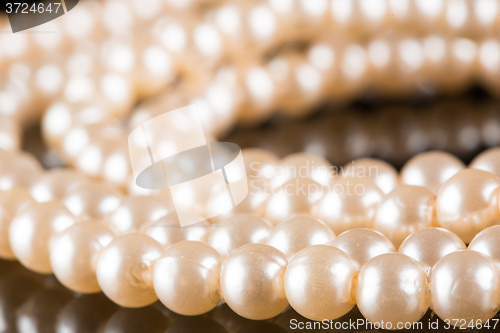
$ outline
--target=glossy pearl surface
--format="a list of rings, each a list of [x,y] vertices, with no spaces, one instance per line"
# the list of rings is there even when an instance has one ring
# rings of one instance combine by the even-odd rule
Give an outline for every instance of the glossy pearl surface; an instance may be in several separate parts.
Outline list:
[[[499,146],[494,148],[491,148],[487,150],[476,156],[470,164],[469,167],[475,169],[486,171],[494,174],[500,177],[500,150]]]
[[[493,260],[485,255],[476,251],[464,250],[449,254],[440,260],[433,268],[429,277],[430,287],[431,306],[434,312],[443,320],[449,319],[453,325],[453,319],[465,319],[466,323],[471,320],[484,322],[494,316],[500,308],[500,271]]]
[[[386,194],[390,193],[399,183],[399,176],[395,168],[387,162],[372,158],[360,158],[362,159],[357,159],[343,166],[340,175],[347,178],[351,177],[360,178],[369,178]]]
[[[87,180],[83,173],[71,169],[52,169],[54,170],[49,170],[32,185],[30,189],[30,193],[37,202],[45,202],[62,199],[72,190]]]
[[[280,164],[276,166],[276,173],[272,183],[274,188],[282,185],[294,178],[309,178],[324,186],[328,185],[334,171],[330,163],[322,157],[306,153],[298,153],[289,155],[282,160]]]
[[[386,253],[395,252],[396,250],[392,242],[380,232],[371,229],[363,228],[359,228],[346,231],[340,235],[330,244],[337,248],[338,248],[348,254],[357,265],[358,269],[360,268],[370,260],[379,255]]]
[[[162,303],[169,309],[183,315],[200,315],[210,311],[218,305],[221,299],[219,293],[219,283],[221,258],[218,252],[210,246],[205,243],[200,242],[184,241],[175,244],[168,248],[162,256],[155,263],[153,273],[153,280],[155,292]]]
[[[468,249],[480,252],[486,255],[496,261],[497,265],[500,265],[500,225],[497,225],[486,228],[475,236],[473,240],[469,243]]]
[[[445,183],[440,190],[437,196],[436,207],[438,222],[440,226],[451,231],[461,238],[465,243],[469,243],[478,232],[496,223],[500,217],[497,205],[497,189],[500,185],[500,178],[490,173],[480,170],[470,169],[466,169],[459,172]]]
[[[289,305],[285,294],[283,278],[288,260],[286,256],[280,251],[268,245],[260,244],[248,244],[232,252],[224,262],[221,269],[220,291],[224,301],[228,304],[231,309],[241,316],[249,319],[258,320],[268,319],[277,316]]]
[[[112,186],[105,184],[94,182],[87,182],[77,187],[64,198],[64,204],[74,215],[85,218],[101,218],[114,211],[118,208],[123,198],[122,193]]]
[[[162,246],[155,240],[145,235],[135,233],[117,237],[107,246],[100,253],[96,268],[97,280],[104,294],[114,302],[125,307],[142,307],[150,304],[154,302],[158,299],[153,288],[152,273],[154,262],[161,256],[162,250]]]
[[[358,272],[356,265],[346,253],[334,247],[325,245],[314,245],[299,252],[291,259],[285,274],[285,292],[290,305],[300,314],[308,319],[320,321],[324,319],[332,320],[340,317],[349,312],[356,305],[353,292],[354,282]]]
[[[297,215],[282,222],[273,228],[267,241],[267,244],[272,246],[281,251],[290,258],[302,249],[313,245],[324,244],[332,241],[335,237],[335,235],[331,229],[325,224],[319,220],[307,215]]]
[[[364,265],[359,272],[356,294],[356,300],[358,308],[363,316],[372,323],[385,323],[381,328],[396,330],[398,323],[410,324],[421,319],[429,307],[429,302],[427,294],[427,275],[420,264],[408,256],[398,253],[387,253],[374,258]]]

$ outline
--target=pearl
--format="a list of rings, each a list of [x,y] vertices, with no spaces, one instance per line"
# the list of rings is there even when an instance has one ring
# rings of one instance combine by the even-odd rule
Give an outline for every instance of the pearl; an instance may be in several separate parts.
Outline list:
[[[0,151],[0,158],[2,159],[2,163],[0,166],[0,190],[4,191],[19,187],[23,187],[28,188],[31,184],[37,180],[41,173],[41,167],[38,161],[33,156],[24,153],[20,154],[9,153]]]
[[[265,243],[271,233],[272,227],[270,222],[258,216],[251,214],[238,214],[224,219],[220,222],[213,225],[207,241],[210,245],[222,255],[227,256],[234,250],[244,245],[252,243]]]
[[[275,226],[270,235],[266,243],[281,251],[289,257],[291,257],[301,250],[312,245],[323,244],[330,242],[335,238],[335,235],[329,227],[321,221],[306,215],[299,215],[288,219]]]
[[[386,253],[372,259],[362,267],[359,273],[356,292],[356,299],[358,308],[363,316],[372,323],[378,323],[382,329],[396,329],[399,322],[407,325],[420,320],[426,312],[429,306],[429,301],[427,295],[427,275],[420,264],[408,256],[398,253]]]
[[[426,188],[418,186],[401,185],[385,197],[379,205],[374,221],[374,228],[388,237],[396,247],[399,247],[406,237],[421,229],[432,226],[434,218],[435,196],[433,192]]]
[[[463,319],[467,322],[471,321],[484,323],[495,315],[500,308],[500,271],[492,259],[481,253],[474,251],[465,250],[451,253],[439,260],[432,269],[429,279],[430,287],[431,309],[443,320],[450,320],[454,326],[454,319]]]
[[[401,180],[403,184],[426,187],[435,193],[437,193],[441,185],[443,184],[454,175],[461,170],[465,168],[465,165],[457,158],[447,153],[438,151],[431,151],[419,154],[408,161],[401,170]]]
[[[1,191],[0,194],[0,258],[9,260],[11,259],[15,259],[15,255],[12,251],[9,240],[9,230],[12,220],[17,213],[34,202],[34,201],[28,191],[24,189],[17,188],[9,191]]]
[[[74,224],[75,220],[74,216],[58,201],[44,203],[33,203],[17,214],[11,223],[9,231],[9,239],[13,252],[18,260],[26,267],[38,273],[45,274],[52,273],[52,268],[50,262],[49,244],[52,237],[55,233],[60,232]]]
[[[87,218],[100,218],[116,210],[121,203],[123,197],[122,193],[112,186],[103,183],[91,182],[87,182],[73,189],[64,199],[65,206],[76,216]]]
[[[330,244],[348,254],[353,261],[357,264],[358,269],[362,267],[370,260],[375,257],[385,253],[396,252],[396,250],[392,242],[380,232],[371,229],[361,228],[346,231],[341,234],[332,242]]]
[[[369,178],[386,194],[390,193],[399,183],[399,177],[395,168],[386,162],[372,158],[360,158],[362,159],[357,159],[348,164],[347,164],[342,167],[341,176],[347,178],[351,177],[364,178]]]
[[[30,188],[30,193],[37,202],[46,202],[63,199],[69,192],[87,180],[83,174],[76,170],[64,168],[66,169],[55,169],[49,170],[40,177]]]
[[[292,307],[300,314],[308,319],[320,321],[324,319],[332,320],[340,317],[349,312],[356,305],[353,292],[354,282],[358,272],[356,265],[349,256],[342,251],[334,247],[322,245],[314,245],[299,252],[292,258],[287,268],[284,279],[286,296]]]
[[[124,199],[121,204],[106,220],[105,224],[116,234],[128,233],[138,231],[146,222],[154,222],[158,220],[169,213],[169,208],[166,202],[156,197],[131,196]]]
[[[342,178],[334,180],[330,186],[330,190],[312,209],[313,215],[323,221],[332,228],[337,235],[347,230],[357,228],[371,228],[378,204],[382,201],[383,193],[373,181],[367,178]]]
[[[58,280],[65,286],[74,291],[82,293],[91,293],[100,291],[95,271],[99,252],[113,240],[114,235],[108,228],[101,224],[99,220],[91,220],[76,224],[55,235],[52,239],[50,245],[50,260],[53,271]]]
[[[500,225],[496,225],[487,228],[482,231],[476,235],[470,243],[468,249],[480,252],[488,256],[497,262],[498,265],[500,265],[500,245],[498,241],[500,236]]]
[[[412,258],[421,264],[429,275],[432,267],[443,257],[450,253],[466,249],[465,243],[457,236],[448,230],[440,228],[425,228],[414,233],[407,237],[401,245],[398,251]]]
[[[20,149],[21,143],[21,130],[18,124],[13,121],[7,117],[0,115],[0,149],[6,151],[16,151]]]
[[[155,262],[153,273],[153,282],[156,293],[161,302],[169,309],[177,313],[184,315],[200,315],[210,311],[218,305],[221,299],[219,293],[219,283],[221,258],[218,252],[210,246],[201,242],[184,241],[175,244],[168,248],[162,256]]]
[[[445,183],[440,190],[437,196],[436,207],[438,222],[440,226],[451,231],[461,238],[465,243],[469,243],[478,232],[496,223],[500,217],[498,212],[496,191],[500,184],[500,178],[494,175],[484,171],[472,169],[466,169],[459,172]]]
[[[491,148],[487,150],[476,156],[470,164],[469,167],[475,169],[486,171],[494,174],[500,177],[500,150],[499,146],[494,148]]]
[[[140,307],[148,305],[156,301],[157,297],[153,289],[152,272],[154,262],[161,256],[162,251],[162,247],[157,241],[145,235],[136,233],[116,237],[112,242],[101,251],[97,264],[96,269],[97,280],[105,295],[110,298],[113,302],[125,307]]]
[[[281,313],[288,305],[285,293],[283,278],[288,260],[283,253],[271,246],[262,244],[248,244],[232,252],[224,262],[221,269],[220,286],[220,291],[223,299],[233,311],[246,318],[256,320],[262,320],[274,317]]]
[[[306,153],[297,153],[289,155],[282,160],[280,164],[276,166],[275,175],[272,182],[272,187],[278,187],[284,184],[288,181],[294,178],[308,178],[313,180],[323,186],[327,186],[330,182],[331,178],[335,173],[330,163],[320,156]]]

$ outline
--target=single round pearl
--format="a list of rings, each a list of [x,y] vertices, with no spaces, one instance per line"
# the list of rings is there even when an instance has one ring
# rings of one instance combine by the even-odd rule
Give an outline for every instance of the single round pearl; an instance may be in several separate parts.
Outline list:
[[[29,205],[34,202],[34,201],[29,192],[26,189],[16,188],[9,191],[0,191],[0,258],[9,260],[16,258],[11,248],[9,238],[9,230],[12,220],[17,213]]]
[[[123,197],[122,193],[112,186],[103,183],[91,182],[87,182],[79,186],[78,186],[68,193],[68,194],[64,199],[64,204],[74,215],[87,218],[100,218],[116,210],[121,203]]]
[[[496,223],[500,218],[497,205],[497,189],[500,185],[500,178],[490,173],[484,171],[472,169],[466,169],[459,172],[445,183],[440,190],[437,196],[436,207],[438,222],[440,226],[451,231],[461,238],[465,243],[469,243],[478,232]]]
[[[358,269],[365,265],[368,261],[377,256],[386,253],[395,252],[396,250],[392,242],[380,232],[371,229],[363,228],[359,228],[346,231],[341,234],[330,244],[337,248],[338,248],[348,254],[357,265]]]
[[[494,174],[500,177],[500,147],[494,147],[496,148],[491,148],[483,152],[476,156],[470,164],[469,167],[475,169],[486,171]]]
[[[432,267],[443,257],[450,253],[466,249],[465,243],[457,236],[453,233],[445,229],[439,228],[425,228],[414,233],[407,237],[401,245],[398,251],[418,261],[424,268],[428,275]]]
[[[238,214],[229,217],[216,224],[212,225],[212,229],[208,237],[207,242],[222,255],[227,256],[234,250],[244,245],[252,243],[265,243],[271,233],[272,227],[270,222],[258,216],[251,214]]]
[[[39,273],[46,274],[52,273],[52,269],[50,261],[49,243],[55,233],[61,232],[75,223],[75,218],[59,201],[44,203],[33,203],[18,213],[12,221],[9,230],[9,238],[12,249],[16,257],[23,265],[29,269]]]
[[[0,166],[0,190],[4,191],[19,187],[23,187],[28,188],[40,177],[42,169],[39,162],[31,155],[23,153],[19,154],[15,153],[8,153],[1,151],[0,156],[2,163]]]
[[[427,295],[427,275],[420,264],[408,256],[398,253],[386,253],[372,259],[361,268],[358,278],[356,294],[356,300],[358,308],[364,317],[372,323],[383,323],[380,327],[386,329],[396,329],[399,323],[412,323],[421,319],[429,307],[429,301]]]
[[[399,176],[395,168],[388,163],[379,159],[369,158],[360,158],[362,159],[357,159],[343,166],[340,175],[347,178],[351,177],[362,178],[369,178],[386,194],[390,193],[399,183]]]
[[[76,224],[53,236],[50,245],[50,260],[54,274],[61,283],[68,288],[74,291],[82,293],[91,293],[100,291],[95,271],[99,252],[110,243],[114,237],[113,233],[98,220],[90,220]]]
[[[457,158],[447,153],[438,151],[431,151],[419,154],[408,161],[401,170],[401,180],[403,184],[426,187],[435,193],[437,193],[442,184],[443,184],[454,175],[461,170],[465,168],[465,165]]]
[[[471,321],[484,323],[495,315],[500,308],[500,271],[494,260],[479,252],[467,250],[451,253],[439,260],[432,269],[429,277],[430,287],[431,309],[443,320],[449,319],[453,325],[455,319],[463,319],[467,322]]]
[[[401,245],[405,238],[415,232],[424,228],[432,226],[434,218],[435,196],[433,192],[426,188],[418,186],[402,185],[396,188],[383,199],[378,208],[374,221],[374,228],[388,237],[397,248]]]
[[[322,157],[316,155],[305,153],[298,153],[289,155],[282,160],[280,164],[276,166],[276,173],[272,183],[273,187],[278,187],[284,184],[288,181],[294,178],[309,178],[324,186],[328,185],[332,176],[332,172],[335,176],[335,173],[330,163]]]
[[[153,281],[156,294],[162,303],[169,309],[183,315],[200,315],[210,311],[218,305],[221,299],[219,292],[219,283],[221,258],[218,252],[206,243],[189,241],[185,241],[174,244],[167,249],[160,259],[155,262],[153,273]]]
[[[330,186],[330,190],[312,209],[313,215],[323,221],[332,228],[337,235],[347,230],[357,228],[371,228],[378,204],[382,201],[383,193],[373,181],[367,178],[341,178],[333,181]]]
[[[85,175],[76,170],[64,168],[66,169],[55,169],[49,170],[45,173],[31,186],[30,191],[34,199],[38,202],[45,202],[62,199],[73,189],[87,180]]]
[[[141,226],[148,222],[153,222],[168,214],[169,211],[168,204],[159,198],[154,197],[136,196],[131,196],[124,199],[119,207],[110,215],[105,224],[116,234],[132,232],[139,230]]]
[[[278,188],[273,189],[273,193],[266,203],[265,214],[263,215],[275,225],[284,220],[296,214],[307,214],[310,212],[312,205],[318,201],[323,196],[323,189],[320,184],[308,178],[293,178]]]
[[[206,241],[210,230],[210,223],[205,220],[197,223],[182,227],[176,213],[171,213],[156,221],[147,223],[141,226],[140,232],[154,239],[165,247],[165,248],[180,241]],[[198,214],[192,213],[196,219],[201,219]]]
[[[335,235],[331,229],[325,224],[319,220],[307,215],[299,215],[290,218],[282,222],[275,227],[273,229],[266,243],[276,248],[286,254],[289,258],[301,250],[313,245],[330,243],[335,237]]]
[[[488,256],[497,262],[498,265],[500,265],[500,245],[499,241],[500,237],[500,225],[496,225],[487,228],[482,231],[476,235],[470,243],[468,249],[480,252]]]
[[[0,143],[0,149],[6,151],[16,151],[20,149],[21,143],[21,130],[19,125],[15,122],[9,118],[4,116],[0,115],[0,137],[3,139]]]
[[[287,268],[284,279],[286,296],[292,307],[300,314],[309,319],[320,321],[324,319],[332,320],[340,317],[349,312],[356,305],[353,292],[354,282],[358,272],[356,265],[348,255],[335,247],[323,245],[315,245],[302,250],[292,258]]]
[[[154,262],[161,256],[162,250],[162,246],[152,238],[142,234],[135,233],[116,237],[111,243],[102,250],[97,261],[96,272],[98,282],[103,291],[111,300],[120,305],[126,307],[140,307],[148,305],[156,301],[157,297],[154,291],[151,272],[152,272]]]
[[[286,256],[280,251],[268,245],[260,244],[248,244],[232,252],[224,262],[221,269],[220,286],[220,291],[224,301],[228,304],[231,309],[241,316],[249,319],[258,320],[268,319],[277,316],[289,305],[285,295],[283,278],[288,260]]]

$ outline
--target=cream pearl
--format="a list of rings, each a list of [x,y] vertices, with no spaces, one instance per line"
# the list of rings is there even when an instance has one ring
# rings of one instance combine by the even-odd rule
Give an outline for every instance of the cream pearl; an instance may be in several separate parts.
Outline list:
[[[76,224],[55,235],[52,239],[50,245],[50,260],[54,274],[61,283],[68,288],[74,291],[82,293],[91,293],[100,291],[95,272],[99,252],[111,242],[114,237],[113,233],[98,220],[91,220]]]
[[[88,180],[85,176],[77,170],[64,168],[66,169],[55,169],[49,170],[32,185],[30,189],[30,193],[37,202],[45,202],[63,199],[71,190]]]
[[[496,261],[497,265],[500,265],[500,245],[499,241],[500,237],[500,225],[496,225],[487,228],[482,231],[476,235],[470,243],[468,249],[480,252],[488,256]]]
[[[260,244],[248,244],[232,252],[224,262],[221,269],[220,286],[220,291],[224,301],[228,304],[231,309],[241,316],[249,319],[258,320],[268,319],[277,316],[289,305],[285,294],[283,278],[288,261],[286,256],[280,251],[268,245]]]
[[[406,326],[421,319],[429,307],[429,301],[427,295],[427,275],[420,264],[408,256],[398,253],[386,253],[374,258],[364,265],[359,272],[356,293],[356,300],[358,308],[363,316],[368,320],[384,329],[397,329],[398,322]]]
[[[500,177],[500,147],[494,147],[496,148],[491,148],[483,152],[476,156],[470,164],[469,167],[475,169],[486,171],[494,174]]]
[[[26,267],[36,272],[44,274],[52,273],[49,248],[50,241],[55,233],[61,232],[75,223],[75,218],[59,201],[44,203],[33,203],[17,214],[11,223],[9,231],[9,239],[13,252],[18,260]]]
[[[23,187],[28,188],[40,177],[42,169],[38,161],[31,155],[23,153],[19,154],[15,153],[9,153],[1,151],[0,156],[2,163],[0,166],[0,190],[4,191],[19,187]]]
[[[335,235],[329,227],[321,221],[310,216],[304,215],[299,215],[290,218],[282,222],[273,228],[266,243],[281,251],[289,257],[291,257],[301,250],[312,245],[323,244],[331,242],[335,237]]]
[[[154,291],[152,277],[152,271],[154,262],[161,256],[162,251],[162,247],[157,241],[143,234],[135,233],[116,237],[111,243],[102,250],[97,261],[96,272],[98,283],[105,295],[118,304],[125,307],[140,307],[148,305],[156,301],[157,297]]]
[[[334,170],[329,162],[320,156],[306,153],[298,153],[289,155],[282,160],[280,164],[276,166],[276,173],[271,185],[274,187],[278,187],[284,184],[288,181],[294,178],[309,178],[324,186],[329,185],[332,175],[336,175]]]
[[[457,236],[448,230],[440,228],[425,228],[414,233],[407,237],[401,245],[398,251],[418,261],[424,268],[428,275],[432,267],[443,257],[450,253],[457,251],[466,249],[465,243]]]
[[[496,223],[500,218],[497,205],[497,189],[500,185],[500,178],[494,175],[484,171],[472,169],[466,169],[459,172],[445,183],[441,188],[437,196],[436,207],[438,222],[440,226],[451,231],[461,238],[465,243],[469,243],[478,232]]]
[[[272,227],[270,222],[258,216],[251,214],[238,214],[229,217],[216,224],[212,225],[212,229],[208,237],[207,242],[216,250],[221,254],[225,256],[229,255],[232,251],[244,245],[252,243],[265,243],[271,233]]]
[[[68,193],[68,194],[64,199],[65,206],[76,216],[87,218],[101,218],[114,211],[118,208],[122,201],[123,197],[122,193],[112,186],[107,184],[94,182],[87,182],[79,186],[78,186]]]
[[[368,261],[377,256],[386,253],[395,252],[396,250],[392,242],[380,232],[371,229],[363,228],[359,228],[346,231],[341,234],[332,242],[330,244],[348,254],[353,261],[357,264],[358,269],[365,265]]]
[[[349,312],[356,305],[353,292],[354,282],[358,272],[356,265],[348,255],[335,247],[323,245],[315,245],[298,252],[291,260],[286,271],[284,281],[286,296],[292,307],[301,315],[309,319],[320,321],[324,319],[332,320],[340,317]]]
[[[388,237],[396,247],[399,247],[406,237],[419,230],[433,226],[435,201],[435,196],[433,192],[426,188],[418,186],[401,185],[385,197],[380,204],[374,219],[374,228]]]
[[[166,247],[181,241],[206,241],[210,231],[210,223],[205,220],[201,220],[201,222],[182,227],[180,224],[177,214],[171,213],[156,221],[147,223],[141,226],[140,232],[152,238],[161,244]],[[193,213],[189,213],[195,216],[192,218],[201,219],[198,214]]]
[[[399,176],[395,168],[386,162],[378,159],[370,158],[360,158],[362,159],[357,159],[343,166],[340,175],[347,178],[351,177],[362,178],[369,178],[386,194],[390,193],[399,183]]]
[[[201,315],[215,308],[220,303],[219,284],[221,258],[218,252],[210,246],[202,242],[184,241],[175,244],[168,248],[162,256],[155,263],[153,273],[153,281],[156,294],[162,303],[169,309],[183,315]]]
[[[0,258],[9,260],[16,258],[11,248],[9,238],[9,230],[12,220],[17,213],[34,202],[34,201],[30,194],[26,189],[17,188],[9,191],[1,191],[0,194]]]
[[[124,199],[120,206],[108,218],[105,223],[115,234],[119,234],[138,231],[142,225],[148,222],[153,222],[158,220],[169,213],[169,209],[168,204],[161,199],[155,197],[131,196]]]
[[[288,218],[296,214],[306,214],[310,212],[312,205],[318,201],[323,196],[323,189],[320,184],[308,178],[293,178],[288,181],[277,189],[273,189],[273,192],[266,204],[264,216],[275,225],[287,218]]]
[[[465,165],[457,158],[447,153],[438,151],[432,151],[419,154],[409,160],[404,166],[401,171],[401,180],[403,184],[426,187],[435,193],[437,193],[441,185],[443,184],[454,175],[461,170],[465,168]]]
[[[313,207],[312,211],[313,215],[323,221],[332,228],[335,234],[340,234],[347,230],[357,228],[371,228],[378,204],[382,201],[383,193],[373,181],[367,178],[341,178],[332,182],[330,186],[330,191]]]
[[[498,312],[500,308],[500,271],[494,260],[479,252],[467,250],[451,253],[439,260],[432,269],[429,277],[430,287],[431,309],[443,320],[450,320],[454,326],[454,319],[464,319],[467,323],[471,321],[484,323]]]

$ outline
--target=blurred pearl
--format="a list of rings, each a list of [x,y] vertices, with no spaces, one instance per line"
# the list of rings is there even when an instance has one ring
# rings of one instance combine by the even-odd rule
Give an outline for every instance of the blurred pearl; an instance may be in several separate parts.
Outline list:
[[[69,191],[70,191],[77,186],[88,180],[85,175],[74,169],[63,169],[51,169],[44,173],[38,180],[34,182],[30,189],[30,193],[37,202],[46,202],[63,199]]]
[[[469,167],[475,169],[486,171],[496,175],[500,177],[500,147],[494,147],[496,148],[491,148],[487,150],[476,156],[470,164]]]
[[[165,247],[167,247],[178,242],[187,240],[192,241],[206,241],[210,230],[210,223],[206,220],[193,224],[187,226],[181,227],[177,214],[171,213],[156,221],[147,223],[141,226],[140,231],[146,235],[154,239]],[[198,214],[192,213],[196,219],[201,219]]]
[[[500,225],[496,225],[487,228],[482,231],[476,235],[470,243],[468,249],[480,252],[488,256],[496,261],[497,265],[500,265],[500,244],[498,240],[500,239]]]
[[[334,232],[338,235],[347,230],[357,228],[371,228],[378,204],[382,201],[383,193],[373,181],[367,178],[340,178],[333,181],[330,186],[330,190],[312,209],[313,215],[323,221],[332,228]]]
[[[272,227],[270,222],[258,216],[251,214],[238,214],[224,219],[220,222],[212,226],[212,230],[208,237],[207,242],[222,255],[227,256],[234,250],[244,245],[252,243],[265,243],[271,233]]]
[[[123,195],[115,187],[103,183],[91,182],[87,182],[73,189],[64,199],[65,206],[76,216],[88,218],[100,218],[116,210],[121,203]]]
[[[447,153],[438,151],[431,151],[419,154],[408,161],[401,170],[401,180],[403,184],[426,187],[435,193],[437,193],[441,185],[443,184],[454,175],[461,170],[465,168],[465,165],[457,158]]]
[[[275,225],[289,217],[296,214],[307,214],[310,212],[312,205],[318,201],[322,197],[323,189],[320,184],[308,178],[293,178],[278,188],[274,189],[272,194],[266,204],[264,216],[268,219]]]
[[[475,323],[479,321],[483,323],[492,318],[500,309],[500,271],[492,259],[481,253],[474,251],[465,250],[452,253],[440,259],[432,269],[429,277],[431,308],[442,320],[450,320],[453,326],[455,319],[464,319],[468,322],[472,320]]]
[[[155,262],[153,273],[153,280],[155,291],[161,301],[168,309],[173,311],[182,315],[200,315],[210,311],[218,305],[221,299],[219,292],[219,283],[221,259],[219,253],[210,246],[201,242],[186,241],[175,244],[168,248],[164,254]]]
[[[357,267],[350,257],[342,251],[334,247],[322,245],[315,245],[301,251],[292,258],[286,270],[284,281],[286,296],[292,307],[301,315],[309,319],[320,321],[326,319],[331,320],[339,318],[350,311],[355,305],[354,292],[353,294],[354,281],[357,275]]]
[[[456,174],[443,185],[438,194],[436,202],[436,206],[438,222],[440,226],[451,231],[461,238],[465,243],[469,243],[478,232],[496,223],[500,218],[497,205],[497,190],[500,185],[500,178],[494,175],[484,171],[472,169],[465,169]]]
[[[433,192],[426,188],[418,186],[400,185],[385,197],[379,205],[374,221],[374,228],[388,237],[397,248],[401,245],[405,238],[415,232],[424,228],[432,226],[434,218],[435,196]]]
[[[262,244],[248,244],[232,252],[224,262],[221,269],[220,286],[220,291],[223,299],[231,309],[241,316],[249,319],[258,320],[268,319],[277,316],[289,305],[285,294],[283,278],[288,261],[286,256],[283,253],[271,246]]]
[[[432,267],[443,257],[450,253],[466,249],[465,243],[457,236],[448,230],[440,228],[425,228],[414,233],[407,237],[401,245],[398,252],[402,253],[414,259],[422,264],[428,275]]]
[[[42,169],[39,162],[31,155],[24,153],[19,154],[17,153],[9,153],[0,151],[0,156],[2,163],[0,166],[0,190],[5,191],[18,187],[22,187],[26,188],[30,187],[32,183],[36,181],[40,175]]]
[[[329,227],[321,221],[307,215],[299,215],[286,220],[274,227],[267,241],[267,244],[272,246],[283,252],[285,254],[290,258],[298,252],[303,249],[310,246],[320,244],[325,244],[331,241],[335,238],[335,235]]]
[[[95,271],[99,253],[105,247],[113,240],[114,234],[98,220],[91,220],[76,224],[55,235],[52,239],[50,245],[50,261],[55,275],[62,284],[71,290],[82,293],[91,293],[100,291]]]
[[[385,253],[395,252],[396,250],[391,241],[381,233],[371,229],[359,228],[346,231],[339,235],[331,244],[333,246],[347,253],[350,257],[357,265],[358,269],[362,267],[370,260],[375,257]]]
[[[18,124],[6,117],[0,115],[0,149],[6,151],[17,151],[21,146],[21,129]]]
[[[153,239],[145,235],[136,233],[116,237],[112,242],[101,251],[96,268],[97,279],[102,290],[111,300],[120,305],[126,307],[140,307],[148,305],[156,301],[157,297],[153,289],[152,272],[154,262],[161,256],[162,248],[160,244]]]
[[[387,253],[374,258],[364,265],[359,272],[356,294],[357,306],[363,316],[372,323],[385,323],[380,328],[387,329],[396,329],[399,322],[407,325],[419,321],[427,311],[429,304],[427,293],[427,275],[420,264],[408,256],[398,253]]]
[[[16,257],[25,267],[38,273],[47,274],[52,273],[52,268],[50,262],[49,242],[55,233],[61,232],[75,223],[75,217],[59,202],[55,201],[46,203],[33,203],[18,213],[12,221],[9,231],[9,238],[12,249]]]
[[[17,213],[29,205],[34,202],[34,201],[30,194],[27,190],[18,188],[8,191],[1,191],[0,194],[0,258],[9,260],[16,258],[11,248],[9,238],[9,230],[12,220]]]
[[[169,213],[169,209],[166,203],[159,198],[153,197],[135,196],[131,196],[125,198],[117,209],[107,218],[105,223],[115,234],[119,234],[138,231],[142,225],[148,222],[153,222],[158,220]]]
[[[383,193],[387,194],[393,190],[397,186],[399,181],[398,174],[395,168],[386,162],[378,159],[370,158],[360,158],[362,159],[357,159],[348,164],[347,164],[342,167],[341,176],[348,178],[350,177],[363,178],[369,178],[381,189]]]
[[[297,153],[295,154],[289,155],[282,160],[280,164],[276,166],[276,173],[273,179],[272,186],[277,187],[282,185],[294,178],[308,178],[313,180],[323,186],[327,186],[331,182],[332,175],[335,176],[335,173],[330,163],[322,157],[316,155],[305,153]]]

